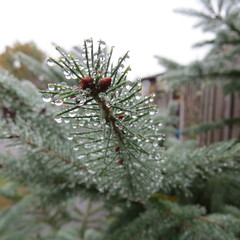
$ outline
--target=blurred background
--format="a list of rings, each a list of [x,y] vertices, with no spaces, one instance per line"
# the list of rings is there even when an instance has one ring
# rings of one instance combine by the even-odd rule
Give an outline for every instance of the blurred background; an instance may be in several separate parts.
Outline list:
[[[1,39],[0,52],[4,52],[6,46],[11,47],[17,42],[22,43],[34,42],[38,48],[42,50],[47,56],[55,56],[56,52],[52,42],[68,50],[81,44],[83,40],[91,37],[95,40],[103,40],[110,46],[115,46],[115,56],[118,56],[130,50],[130,58],[129,63],[133,71],[128,75],[131,80],[142,77],[159,73],[162,69],[154,57],[156,55],[164,56],[175,60],[183,64],[202,57],[206,51],[202,49],[191,49],[192,44],[204,38],[201,30],[192,29],[194,21],[184,16],[174,13],[173,10],[180,7],[184,7],[191,8],[195,7],[199,8],[198,1],[191,0],[165,1],[154,0],[146,1],[116,1],[104,0],[100,1],[94,0],[85,1],[79,0],[60,1],[56,0],[46,1],[48,0],[38,1],[24,0],[20,1],[11,0],[2,2],[2,13],[0,17],[1,31]]]

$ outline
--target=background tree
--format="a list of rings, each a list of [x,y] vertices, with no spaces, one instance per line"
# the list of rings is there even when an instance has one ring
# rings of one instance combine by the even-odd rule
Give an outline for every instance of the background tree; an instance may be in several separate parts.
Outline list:
[[[202,47],[207,46],[209,50],[205,57],[202,60],[196,61],[184,66],[173,61],[162,57],[157,57],[161,65],[165,66],[167,70],[164,77],[173,88],[181,86],[198,86],[195,91],[195,95],[202,93],[215,86],[219,86],[224,91],[217,89],[220,94],[224,94],[230,103],[224,107],[224,102],[220,103],[219,101],[223,101],[224,97],[215,96],[218,102],[217,104],[223,106],[213,106],[213,108],[221,108],[219,115],[216,119],[212,118],[210,123],[203,117],[202,102],[198,107],[199,117],[198,121],[199,125],[193,126],[189,129],[184,129],[187,134],[195,135],[216,129],[220,129],[227,125],[235,132],[234,136],[239,138],[240,134],[238,128],[240,120],[239,103],[240,81],[239,68],[240,56],[239,45],[240,41],[239,10],[239,1],[225,0],[215,0],[217,1],[202,0],[201,3],[202,8],[200,10],[186,9],[177,10],[177,12],[194,17],[199,18],[194,27],[200,27],[204,32],[208,32],[212,34],[212,39],[195,44],[195,47]],[[227,108],[230,110],[228,116],[224,116]],[[205,108],[209,107],[210,102]]]

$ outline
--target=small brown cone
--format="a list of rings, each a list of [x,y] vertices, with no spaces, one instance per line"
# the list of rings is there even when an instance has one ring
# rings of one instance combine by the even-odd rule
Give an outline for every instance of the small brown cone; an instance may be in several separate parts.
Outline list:
[[[94,79],[91,77],[85,77],[81,79],[80,82],[80,88],[84,90],[88,88],[92,88],[94,84],[93,85]]]
[[[99,80],[98,84],[99,86],[100,92],[106,92],[111,85],[111,83],[112,79],[108,77],[104,78],[100,80]]]

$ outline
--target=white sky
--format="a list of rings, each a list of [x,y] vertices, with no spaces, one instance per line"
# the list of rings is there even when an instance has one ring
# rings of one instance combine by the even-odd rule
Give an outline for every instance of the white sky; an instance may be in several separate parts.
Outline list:
[[[130,50],[130,58],[129,63],[133,71],[128,75],[131,80],[137,77],[143,77],[161,72],[162,68],[158,64],[153,55],[159,55],[170,58],[181,63],[187,63],[193,60],[201,58],[204,54],[204,50],[195,50],[191,49],[192,44],[196,42],[208,38],[200,30],[192,29],[195,19],[174,13],[173,10],[180,7],[191,8],[193,7],[200,8],[197,0],[101,0],[34,0],[1,0],[0,27],[1,34],[0,43],[0,52],[3,51],[6,45],[11,45],[17,41],[24,43],[28,41],[34,41],[41,49],[51,56],[55,55],[55,50],[51,43],[54,42],[68,50],[75,45],[82,45],[83,40],[91,37],[95,40],[103,39],[110,46],[115,46],[115,56],[123,55],[126,51]]]

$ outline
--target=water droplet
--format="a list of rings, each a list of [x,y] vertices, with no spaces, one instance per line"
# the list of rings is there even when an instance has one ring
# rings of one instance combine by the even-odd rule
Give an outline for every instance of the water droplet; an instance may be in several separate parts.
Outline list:
[[[99,44],[103,50],[106,46],[106,43],[104,41],[100,40],[99,41],[98,40]]]
[[[79,77],[75,74],[71,74],[71,78],[73,79],[77,79]]]
[[[92,39],[89,39],[85,40],[87,47],[88,48],[90,48],[93,42],[93,40]]]
[[[88,173],[93,174],[97,173],[93,170],[90,169],[89,168]]]
[[[65,75],[65,78],[69,80],[70,79],[73,77],[69,74],[70,75]]]
[[[70,135],[66,138],[69,140],[73,140],[73,137],[74,136]]]
[[[76,151],[79,149],[78,147],[74,147],[73,150]]]
[[[63,100],[59,99],[55,101],[55,105],[57,106],[61,106],[63,104]]]
[[[129,90],[132,88],[132,83],[130,82],[128,82],[126,86],[126,89]]]
[[[64,69],[63,72],[64,75],[67,76],[65,75],[70,75],[70,71],[68,69]]]
[[[45,94],[45,96],[44,94],[42,98],[44,102],[51,102],[52,98],[53,97],[49,94]]]
[[[47,65],[50,66],[54,66],[55,64],[55,62],[51,59],[49,58],[47,61]]]
[[[60,85],[64,87],[68,87],[68,84],[65,82],[61,82]]]
[[[54,91],[55,90],[55,86],[54,86],[50,84],[48,86],[49,91]]]
[[[75,117],[76,115],[76,113],[72,111],[68,113],[69,117]]]
[[[155,113],[155,111],[150,111],[149,113],[150,115],[154,115]]]
[[[65,123],[69,123],[70,121],[70,119],[65,119],[64,121]],[[76,127],[76,126],[75,125],[75,127]]]
[[[78,106],[81,106],[85,103],[86,99],[84,98],[77,98],[76,100],[76,104],[78,104]]]
[[[62,122],[62,118],[57,116],[57,117],[54,118],[54,119],[57,123],[61,123]]]
[[[140,95],[136,95],[135,99],[136,97],[136,100],[140,100],[141,99],[141,95],[139,94]]]

